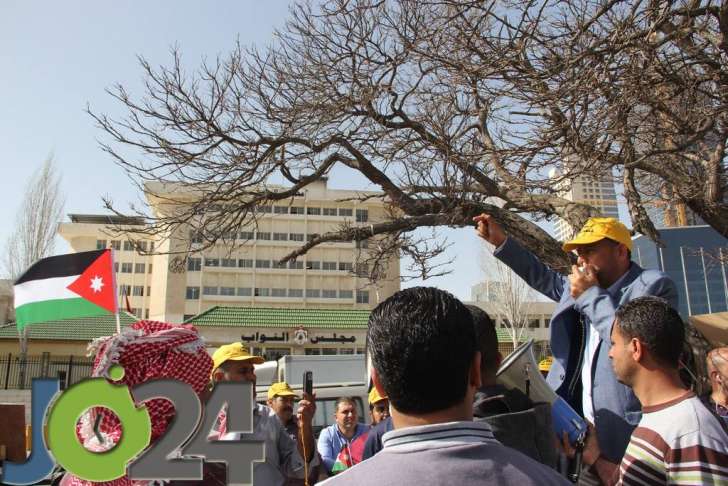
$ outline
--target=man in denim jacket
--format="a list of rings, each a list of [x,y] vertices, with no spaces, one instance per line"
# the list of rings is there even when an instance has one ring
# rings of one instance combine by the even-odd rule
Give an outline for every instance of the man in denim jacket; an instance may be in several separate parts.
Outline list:
[[[590,218],[575,238],[563,245],[564,252],[575,251],[578,257],[577,263],[568,277],[549,268],[534,255],[508,236],[492,217],[484,214],[475,218],[479,236],[495,246],[494,255],[507,265],[533,288],[558,303],[550,323],[552,353],[555,359],[547,378],[549,385],[589,422],[595,425],[600,448],[604,456],[613,461],[619,461],[623,456],[633,429],[641,419],[641,406],[631,389],[618,382],[609,361],[610,334],[616,309],[622,304],[641,296],[652,295],[666,299],[672,307],[677,308],[677,293],[673,282],[664,272],[643,269],[631,260],[632,239],[626,227],[614,218]]]

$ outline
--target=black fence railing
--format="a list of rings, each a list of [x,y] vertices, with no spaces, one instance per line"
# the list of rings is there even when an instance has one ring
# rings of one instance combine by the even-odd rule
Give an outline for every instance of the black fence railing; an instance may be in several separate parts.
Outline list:
[[[93,364],[93,358],[74,356],[58,357],[45,353],[40,356],[27,356],[24,360],[18,355],[10,353],[0,357],[0,389],[31,389],[32,378],[59,378],[61,387],[63,389],[81,380],[90,376]]]

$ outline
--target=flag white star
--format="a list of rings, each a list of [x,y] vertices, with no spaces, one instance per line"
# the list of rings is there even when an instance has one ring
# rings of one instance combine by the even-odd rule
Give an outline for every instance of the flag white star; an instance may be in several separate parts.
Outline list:
[[[99,276],[98,275],[91,279],[91,284],[90,286],[92,290],[96,293],[101,292],[103,285],[104,287],[103,279]]]

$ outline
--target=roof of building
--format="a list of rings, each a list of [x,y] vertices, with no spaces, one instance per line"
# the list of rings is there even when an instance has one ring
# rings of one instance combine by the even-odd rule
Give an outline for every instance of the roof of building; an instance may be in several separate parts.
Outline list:
[[[77,341],[90,341],[101,336],[113,335],[116,331],[116,322],[115,315],[89,317],[46,322],[29,326],[29,339]],[[18,332],[14,323],[13,324],[0,328],[0,339],[18,339]],[[138,320],[135,316],[122,312],[120,316],[120,323],[122,327],[129,326]]]
[[[188,320],[185,322],[200,327],[211,327],[215,326],[228,327],[262,327],[287,328],[301,326],[308,327],[334,329],[366,329],[371,310],[338,309],[307,309],[285,308],[253,308],[216,306]],[[499,342],[512,342],[506,330],[496,329]]]
[[[146,224],[145,218],[138,216],[129,216],[105,214],[97,214],[93,215],[89,214],[70,214],[68,215],[72,223],[102,224],[115,225],[142,225]]]
[[[322,328],[351,329],[366,329],[370,311],[366,310],[342,309],[316,309],[276,308],[260,308],[216,306],[190,319],[185,323],[203,327],[217,326],[232,327],[276,327],[284,328],[300,326]]]

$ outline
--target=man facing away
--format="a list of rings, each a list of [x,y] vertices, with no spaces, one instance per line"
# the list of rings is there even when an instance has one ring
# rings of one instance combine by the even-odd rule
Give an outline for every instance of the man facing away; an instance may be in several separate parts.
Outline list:
[[[712,350],[708,353],[706,360],[707,369],[711,390],[703,399],[706,406],[717,414],[728,425],[728,347],[720,347]]]
[[[548,267],[512,238],[507,236],[499,224],[490,216],[484,214],[475,218],[479,236],[495,246],[494,255],[507,265],[533,288],[558,303],[550,322],[550,343],[554,360],[546,380],[550,386],[590,423],[596,426],[602,453],[613,462],[622,458],[632,431],[640,419],[640,404],[630,389],[617,381],[608,358],[610,332],[617,306],[644,295],[653,295],[665,298],[673,307],[677,307],[677,294],[673,281],[665,274],[655,270],[644,270],[631,260],[632,239],[626,227],[614,218],[590,218],[575,238],[563,245],[564,252],[576,251],[578,266],[572,266],[571,274],[566,277]]]
[[[255,486],[282,486],[288,477],[305,478],[305,465],[302,459],[305,455],[309,467],[315,467],[318,463],[312,431],[312,418],[315,411],[314,397],[305,394],[299,403],[297,413],[298,420],[302,423],[302,435],[296,444],[288,435],[277,417],[268,406],[253,403],[253,433],[226,433],[226,421],[223,415],[218,428],[222,440],[240,440],[263,441],[265,445],[265,462],[255,462],[253,480]],[[263,364],[263,357],[251,355],[242,343],[233,343],[219,347],[213,355],[213,369],[212,378],[214,383],[225,381],[238,381],[253,384],[253,397],[255,397],[255,388],[256,378],[254,364]]]
[[[270,385],[267,392],[268,398],[267,403],[270,408],[272,413],[279,419],[286,432],[293,441],[298,443],[300,432],[299,423],[296,416],[293,411],[294,402],[300,398],[291,388],[289,384],[285,382],[278,382]],[[305,483],[305,479],[292,477],[286,479],[285,486],[303,486]],[[318,473],[318,466],[312,467],[309,473],[309,484],[315,484]]]
[[[388,396],[395,430],[383,435],[384,449],[371,458],[326,481],[328,485],[350,485],[395,484],[399,486],[418,486],[434,484],[512,484],[520,486],[570,484],[549,468],[497,442],[487,424],[472,422],[474,394],[480,386],[480,354],[476,349],[472,318],[467,308],[452,295],[439,289],[418,287],[399,291],[377,306],[370,315],[367,341],[372,360],[372,380],[382,396]]]
[[[477,347],[481,354],[481,375],[482,385],[475,394],[473,409],[475,421],[488,423],[494,435],[502,444],[513,448],[542,463],[555,468],[558,456],[554,444],[555,437],[551,415],[551,406],[547,403],[534,404],[532,400],[518,389],[509,389],[495,381],[502,357],[498,349],[498,341],[494,323],[485,311],[473,305],[468,305],[474,321]]]
[[[584,462],[593,465],[603,482],[610,484],[636,485],[651,484],[728,484],[728,436],[724,425],[719,418],[709,411],[693,392],[685,389],[678,372],[679,360],[684,342],[684,325],[678,313],[663,299],[652,297],[640,297],[619,308],[611,334],[611,346],[609,354],[617,378],[632,389],[642,404],[642,419],[632,435],[620,466],[601,456],[597,440],[589,439],[584,452]]]
[[[318,451],[325,469],[329,475],[335,474],[352,465],[351,454],[351,443],[369,430],[369,426],[358,422],[358,414],[355,401],[350,397],[340,397],[335,403],[335,423],[321,431],[318,441]]]

